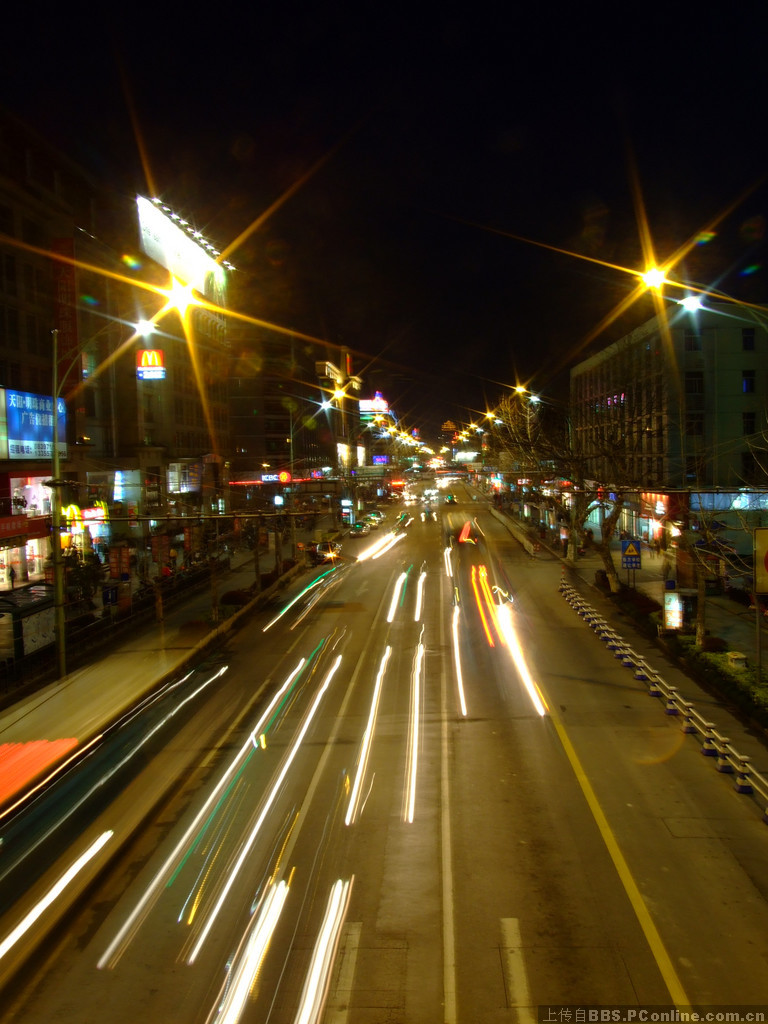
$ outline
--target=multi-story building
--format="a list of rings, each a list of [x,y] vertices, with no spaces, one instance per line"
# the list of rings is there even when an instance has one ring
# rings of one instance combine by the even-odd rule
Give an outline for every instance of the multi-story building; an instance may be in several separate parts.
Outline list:
[[[768,482],[765,433],[768,413],[768,315],[759,309],[734,302],[707,302],[696,310],[675,304],[614,343],[575,366],[571,371],[571,423],[573,448],[587,460],[587,475],[600,487],[636,494],[637,500],[628,506],[628,526],[636,535],[647,536],[659,530],[663,521],[681,523],[693,511],[744,505],[743,493],[755,493],[754,507],[761,505]],[[721,494],[717,502],[707,495]]]
[[[151,534],[179,531],[173,517],[226,511],[229,440],[228,411],[228,357],[223,306],[225,269],[215,258],[218,254],[175,214],[145,200],[126,203],[15,119],[3,113],[0,118],[0,533],[0,573],[14,565],[17,580],[42,567],[50,554],[54,419],[56,412],[64,547],[101,552],[119,536],[146,544]],[[208,302],[191,304],[182,318],[178,307],[159,316],[163,307],[175,304],[168,287],[174,278],[194,287]],[[142,318],[153,323],[139,329]]]
[[[275,498],[321,493],[323,481],[336,476],[335,436],[326,406],[329,396],[315,382],[315,365],[325,346],[291,335],[241,323],[233,331],[231,373],[229,385],[232,438],[232,481],[234,506],[241,511],[256,511],[274,507]]]

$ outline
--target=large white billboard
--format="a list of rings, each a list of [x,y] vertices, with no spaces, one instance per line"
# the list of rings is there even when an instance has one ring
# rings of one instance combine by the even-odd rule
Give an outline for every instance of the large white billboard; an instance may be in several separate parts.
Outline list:
[[[137,195],[137,203],[141,249],[150,258],[168,270],[175,278],[213,300],[218,298],[226,283],[226,270],[181,227],[150,200]]]

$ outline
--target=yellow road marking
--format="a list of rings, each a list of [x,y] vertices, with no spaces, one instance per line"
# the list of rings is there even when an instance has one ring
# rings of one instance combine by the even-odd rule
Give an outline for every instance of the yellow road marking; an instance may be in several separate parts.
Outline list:
[[[564,727],[555,715],[550,714],[552,720],[564,750],[567,756],[629,900],[668,990],[673,1004],[678,1007],[687,1007],[691,1005],[669,955],[602,809],[595,793]]]

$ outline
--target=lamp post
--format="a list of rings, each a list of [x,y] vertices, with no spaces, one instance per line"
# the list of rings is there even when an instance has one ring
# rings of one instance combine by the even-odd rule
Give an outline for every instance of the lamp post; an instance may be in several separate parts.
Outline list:
[[[52,329],[52,392],[53,408],[52,431],[51,479],[43,483],[51,489],[51,534],[54,595],[54,639],[56,650],[58,678],[66,676],[66,656],[65,569],[63,562],[61,544],[61,489],[66,482],[61,477],[59,419],[60,404],[66,406],[60,394],[64,384],[86,348],[95,338],[90,338],[75,351],[74,358],[59,377],[59,329]]]
[[[54,625],[58,675],[62,679],[66,674],[65,598],[64,571],[61,548],[61,495],[60,490],[64,483],[60,476],[59,432],[59,396],[58,363],[58,329],[53,329],[52,334],[52,357],[53,361],[52,380],[53,410],[52,438],[53,442],[52,461],[52,480],[45,482],[51,487],[52,555],[54,586]]]

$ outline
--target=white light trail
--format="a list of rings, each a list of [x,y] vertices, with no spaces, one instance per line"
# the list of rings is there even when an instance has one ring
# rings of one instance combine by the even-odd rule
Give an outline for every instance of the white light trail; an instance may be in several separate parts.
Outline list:
[[[299,601],[314,588],[322,584],[327,582],[328,572],[319,576],[299,593],[281,609],[273,619],[263,627],[262,632],[266,632],[269,629],[277,622]]]
[[[391,647],[387,646],[380,664],[373,693],[367,726],[363,738],[358,763],[357,773],[350,796],[345,822],[348,826],[355,818],[360,796],[360,790],[365,773],[374,730],[380,694],[387,663],[391,653]]]
[[[467,707],[465,697],[461,664],[461,659],[458,634],[460,609],[458,605],[454,605],[454,610],[452,624],[452,632],[454,651],[454,658],[456,669],[456,676],[462,716],[466,717],[467,713]]]
[[[235,862],[205,923],[198,938],[187,959],[189,966],[194,963],[242,867],[246,860],[270,809],[279,792],[286,775],[300,747],[325,693],[342,659],[340,654],[327,673],[298,733],[259,815]]]
[[[261,966],[290,889],[284,880],[276,886],[272,885],[260,909],[251,919],[245,941],[237,952],[230,967],[223,997],[208,1018],[208,1024],[237,1024],[249,999],[254,980]]]
[[[90,861],[97,855],[113,835],[113,831],[109,830],[102,833],[70,866],[60,877],[42,898],[37,902],[18,924],[0,943],[0,960],[6,955],[65,890]]]
[[[512,618],[510,606],[506,604],[499,608],[499,625],[504,635],[506,644],[515,663],[518,673],[529,696],[538,714],[542,717],[548,713],[548,709],[542,695],[529,670]]]
[[[358,554],[358,561],[363,561],[370,558],[378,558],[406,536],[405,533],[394,534],[390,533],[384,537],[378,539],[369,547]]]
[[[340,934],[350,901],[352,880],[344,881],[339,879],[333,885],[320,931],[313,952],[309,970],[302,993],[295,1024],[318,1024],[322,1018],[329,987],[331,971],[338,946]]]
[[[302,657],[296,667],[273,697],[259,720],[254,727],[251,734],[251,741],[254,747],[260,747],[259,737],[265,724],[269,719],[273,710],[287,690],[290,688],[294,680],[305,664],[305,659]]]
[[[192,836],[197,833],[199,826],[239,768],[244,758],[257,743],[255,738],[275,705],[288,688],[304,664],[303,657],[276,694],[249,737],[224,771],[217,784],[184,834],[153,879],[128,917],[97,963],[98,969],[113,968],[130,940],[136,933],[181,857]]]
[[[452,549],[450,546],[446,546],[443,553],[444,563],[446,574],[449,578],[453,578],[452,555]]]
[[[415,622],[420,620],[423,603],[423,596],[426,580],[426,572],[422,571],[420,574],[417,585],[416,606],[414,617]]]
[[[411,714],[409,730],[408,751],[408,758],[409,768],[407,776],[405,812],[405,820],[409,823],[413,823],[414,818],[416,786],[420,737],[421,680],[424,658],[424,644],[420,641],[416,650],[412,673],[411,702]]]
[[[393,592],[387,617],[387,622],[391,623],[393,621],[402,589],[407,578],[407,573],[402,571],[395,583]]]

